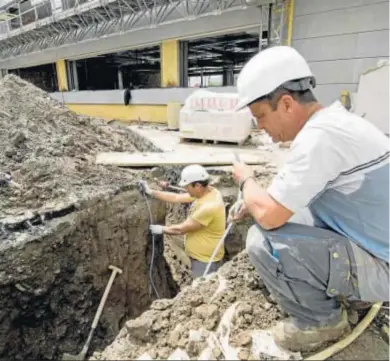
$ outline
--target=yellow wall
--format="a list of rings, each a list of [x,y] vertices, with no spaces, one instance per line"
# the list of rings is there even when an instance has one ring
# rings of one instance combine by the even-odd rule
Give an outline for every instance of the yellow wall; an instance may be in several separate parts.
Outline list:
[[[116,119],[124,121],[139,120],[148,122],[165,123],[167,122],[167,105],[131,105],[127,106],[119,104],[66,104],[70,109],[77,113],[94,117],[99,117],[108,120]]]
[[[60,91],[68,91],[67,73],[66,68],[66,64],[64,59],[61,59],[56,62],[57,77],[59,90]]]
[[[167,40],[162,42],[161,47],[161,87],[173,86],[175,87],[180,85],[179,72],[179,41],[175,40]]]

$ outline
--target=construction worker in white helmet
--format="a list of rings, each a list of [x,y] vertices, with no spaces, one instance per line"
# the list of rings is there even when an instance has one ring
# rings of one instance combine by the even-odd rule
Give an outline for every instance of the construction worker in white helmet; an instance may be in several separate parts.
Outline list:
[[[233,175],[243,193],[243,202],[237,205],[239,210],[229,213],[230,219],[239,220],[249,214],[256,223],[248,231],[246,246],[250,259],[273,297],[291,317],[278,323],[273,332],[275,341],[279,346],[294,351],[313,350],[325,342],[337,339],[350,329],[344,305],[350,308],[369,307],[372,302],[389,301],[389,139],[367,120],[347,111],[338,100],[326,108],[318,103],[312,91],[315,86],[315,79],[305,59],[292,47],[276,46],[258,53],[244,66],[237,80],[237,87],[240,100],[238,109],[248,106],[259,127],[269,134],[275,142],[292,141],[289,156],[267,190],[259,186],[250,167],[241,163],[234,163]]]
[[[222,195],[217,189],[210,185],[210,177],[206,169],[200,165],[194,165],[186,166],[182,171],[179,186],[185,189],[186,193],[176,193],[151,189],[145,181],[141,181],[145,193],[154,198],[171,203],[192,203],[188,218],[183,222],[179,224],[166,226],[160,225],[150,225],[151,232],[156,235],[166,234],[173,235],[184,235],[185,252],[189,256],[191,263],[192,274],[194,278],[201,277],[204,273],[212,255],[219,241],[222,237],[225,231],[226,217],[224,204]],[[216,272],[222,264],[224,253],[224,247],[221,247],[212,261],[208,274]],[[162,182],[163,188],[167,185]]]

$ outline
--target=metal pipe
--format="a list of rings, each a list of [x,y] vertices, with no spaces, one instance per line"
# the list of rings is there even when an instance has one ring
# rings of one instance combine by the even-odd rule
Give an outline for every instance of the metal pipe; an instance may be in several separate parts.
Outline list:
[[[267,46],[270,46],[271,44],[272,25],[272,12],[273,4],[271,4],[269,5],[268,18],[268,24],[267,41]]]
[[[263,28],[263,7],[261,6],[259,6],[260,12],[260,19],[259,36],[259,47],[258,51],[260,52],[262,49],[262,44]]]
[[[289,10],[288,19],[288,28],[287,41],[287,45],[290,46],[291,46],[292,42],[293,24],[294,12],[295,1],[294,0],[290,0]]]

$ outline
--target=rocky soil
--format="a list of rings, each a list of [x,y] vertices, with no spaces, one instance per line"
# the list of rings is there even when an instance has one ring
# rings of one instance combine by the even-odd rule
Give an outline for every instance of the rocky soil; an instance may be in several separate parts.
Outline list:
[[[124,184],[128,184],[133,178],[133,172],[122,169],[98,166],[94,164],[94,156],[99,151],[121,151],[156,150],[145,141],[141,141],[128,129],[105,124],[102,120],[77,115],[53,99],[48,94],[29,83],[13,75],[9,75],[0,80],[0,222],[7,224],[4,218],[24,215],[31,220],[32,214],[43,213],[48,210],[60,208],[79,199],[105,192],[110,189],[120,188]]]
[[[227,311],[233,312],[230,332],[228,336],[229,344],[239,348],[239,357],[243,359],[260,356],[253,355],[251,345],[252,341],[251,332],[257,329],[268,329],[284,316],[282,311],[265,296],[264,285],[256,274],[246,255],[241,253],[230,262],[224,265],[218,273],[196,281],[190,286],[184,288],[175,298],[154,301],[149,310],[136,319],[128,321],[113,343],[101,353],[95,353],[92,359],[111,360],[122,360],[135,359],[146,353],[154,359],[166,359],[178,348],[184,349],[191,359],[197,359],[208,346],[208,341],[214,332],[218,332],[219,326]],[[223,350],[215,344],[211,351],[216,359],[224,359]],[[235,304],[234,311],[230,308]]]
[[[102,352],[95,352],[90,360],[126,360],[130,359],[147,360],[165,359],[178,360],[225,360],[229,359],[250,360],[288,360],[303,359],[310,354],[289,353],[276,347],[270,335],[270,330],[275,323],[287,316],[274,301],[255,271],[246,254],[243,251],[222,267],[218,273],[195,281],[189,286],[183,287],[181,292],[173,299],[163,299],[153,302],[149,309],[136,319],[129,320],[111,345]],[[384,340],[376,323],[383,317],[388,317],[388,311],[384,308],[375,322],[351,345],[332,357],[331,360],[388,360],[388,339]],[[365,316],[361,313],[355,323]]]
[[[149,218],[145,204],[134,184],[135,179],[148,175],[143,172],[94,165],[96,153],[102,151],[159,151],[151,143],[124,127],[107,125],[101,120],[76,115],[51,98],[45,92],[11,74],[0,81],[0,300],[0,359],[60,359],[63,352],[79,353],[86,338],[109,275],[108,265],[112,264],[122,269],[123,273],[115,282],[91,347],[92,350],[107,345],[119,331],[125,320],[138,316],[157,297],[151,286],[150,275],[160,296],[171,297],[177,293],[177,287],[171,276],[163,254],[164,246],[161,239],[155,245],[152,274],[150,274],[152,255],[152,244],[148,230]],[[155,222],[163,223],[165,219],[165,206],[151,201]]]

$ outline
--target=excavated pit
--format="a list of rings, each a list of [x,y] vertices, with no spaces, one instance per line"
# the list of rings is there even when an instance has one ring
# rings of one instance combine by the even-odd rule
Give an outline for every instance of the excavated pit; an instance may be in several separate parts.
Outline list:
[[[125,151],[129,152],[160,151],[151,142],[125,127],[107,124],[102,120],[77,115],[31,84],[13,75],[0,79],[0,359],[59,359],[64,352],[78,354],[86,340],[96,311],[110,274],[107,266],[112,265],[122,268],[123,274],[117,276],[92,341],[91,352],[101,349],[112,341],[126,320],[139,316],[156,297],[149,281],[149,268],[152,257],[152,243],[148,232],[149,220],[147,207],[136,186],[136,180],[148,175],[144,172],[95,165],[96,153],[104,151]],[[156,239],[152,277],[159,296],[172,298],[178,290],[164,256],[164,245],[161,239]],[[154,222],[164,223],[166,210],[165,204],[152,202],[151,206]]]
[[[48,222],[36,236],[20,233],[19,238],[23,235],[23,242],[2,243],[0,267],[0,359],[59,359],[64,352],[79,353],[86,339],[110,273],[107,266],[112,265],[122,268],[123,274],[116,277],[91,345],[91,351],[101,349],[112,341],[126,321],[140,315],[156,297],[151,287],[148,275],[151,260],[152,244],[148,231],[149,220],[146,206],[137,189],[131,188],[123,193],[95,199],[88,208],[77,210]],[[177,287],[172,278],[164,256],[164,246],[161,239],[156,239],[153,273],[153,280],[160,297],[171,298],[177,293]],[[156,222],[164,223],[166,209],[163,203],[151,202],[152,215]]]

